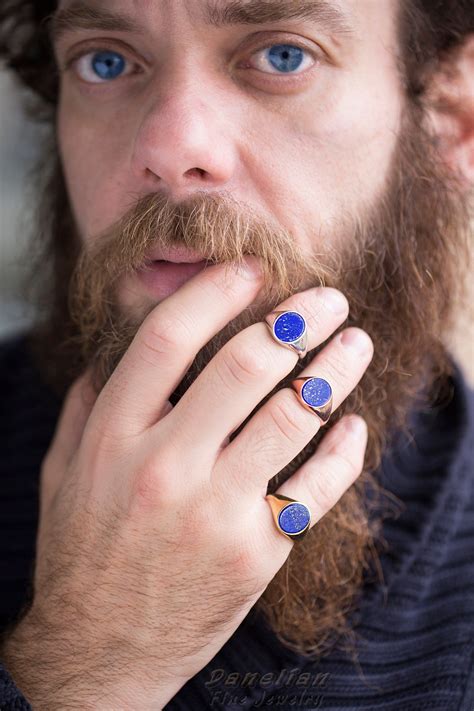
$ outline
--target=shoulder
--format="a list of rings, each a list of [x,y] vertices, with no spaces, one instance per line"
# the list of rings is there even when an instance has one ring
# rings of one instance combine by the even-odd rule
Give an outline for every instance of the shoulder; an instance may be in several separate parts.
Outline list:
[[[412,433],[418,440],[418,449],[425,457],[431,466],[442,466],[446,469],[451,469],[460,460],[466,461],[469,448],[472,447],[472,440],[474,432],[474,389],[460,363],[450,355],[450,373],[443,380],[429,404],[413,413],[412,424]]]

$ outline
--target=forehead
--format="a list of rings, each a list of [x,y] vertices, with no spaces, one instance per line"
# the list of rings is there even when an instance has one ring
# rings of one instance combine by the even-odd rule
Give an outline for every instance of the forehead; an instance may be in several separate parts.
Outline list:
[[[399,0],[159,0],[110,0],[106,2],[95,0],[59,0],[57,14],[61,20],[73,19],[78,23],[95,20],[102,25],[97,29],[133,31],[142,29],[143,25],[155,21],[165,25],[182,20],[217,28],[238,25],[256,25],[286,22],[314,24],[337,35],[349,34],[358,29],[368,29],[372,24],[372,32],[380,29],[380,21],[384,20],[394,26],[396,10]],[[117,17],[122,20],[121,25],[116,21]]]

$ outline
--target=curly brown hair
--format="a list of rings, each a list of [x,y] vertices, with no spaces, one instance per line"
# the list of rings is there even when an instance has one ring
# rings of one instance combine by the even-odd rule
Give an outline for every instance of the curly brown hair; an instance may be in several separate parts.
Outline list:
[[[407,95],[413,99],[423,94],[428,79],[438,60],[450,50],[460,44],[468,34],[474,33],[474,2],[470,0],[400,0],[399,29],[401,63],[406,87]],[[57,0],[44,0],[40,3],[30,0],[3,0],[0,10],[0,59],[4,60],[7,67],[14,71],[21,82],[42,99],[44,104],[54,107],[58,97],[59,81],[49,36],[49,19],[56,9]]]

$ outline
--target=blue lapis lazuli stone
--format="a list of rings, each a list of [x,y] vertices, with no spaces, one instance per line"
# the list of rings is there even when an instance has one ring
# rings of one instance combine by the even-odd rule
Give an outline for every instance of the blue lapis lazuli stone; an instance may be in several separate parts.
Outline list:
[[[300,503],[291,503],[282,510],[279,515],[279,524],[281,528],[285,533],[292,534],[298,533],[304,529],[305,529],[310,519],[310,513],[306,506]]]
[[[275,335],[281,342],[290,343],[297,341],[304,333],[306,326],[305,320],[299,313],[290,311],[279,316],[275,321],[273,326]]]
[[[301,391],[301,395],[304,401],[309,405],[313,407],[320,407],[325,405],[330,399],[332,395],[331,387],[327,381],[321,378],[314,377],[307,381],[303,386]]]

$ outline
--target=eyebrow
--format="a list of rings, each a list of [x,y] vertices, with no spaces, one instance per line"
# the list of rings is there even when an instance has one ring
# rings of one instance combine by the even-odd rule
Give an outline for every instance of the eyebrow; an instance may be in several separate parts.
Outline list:
[[[137,22],[127,15],[118,14],[91,6],[84,2],[77,0],[69,6],[58,10],[52,14],[47,18],[49,35],[52,42],[57,42],[66,34],[82,30],[92,30],[134,32],[142,32],[143,28]]]
[[[249,0],[245,2],[238,0],[231,0],[223,5],[209,0],[204,9],[204,23],[219,28],[238,24],[255,25],[295,20],[312,22],[333,34],[350,34],[352,30],[348,18],[339,5],[329,0]],[[143,25],[129,15],[120,14],[89,5],[83,0],[76,0],[67,7],[58,10],[48,17],[50,38],[55,44],[65,34],[82,30],[94,30],[143,33],[144,29]]]
[[[260,24],[291,20],[308,21],[321,25],[336,33],[348,33],[351,29],[346,15],[337,4],[328,0],[251,0],[244,2],[237,0],[232,0],[223,6],[208,1],[206,12],[206,16],[209,24],[219,27],[236,24]]]

